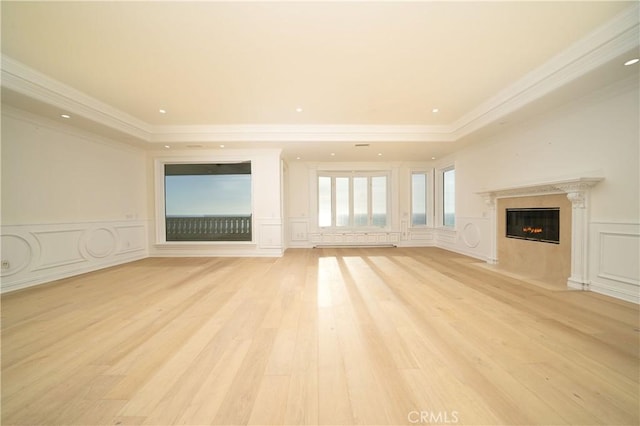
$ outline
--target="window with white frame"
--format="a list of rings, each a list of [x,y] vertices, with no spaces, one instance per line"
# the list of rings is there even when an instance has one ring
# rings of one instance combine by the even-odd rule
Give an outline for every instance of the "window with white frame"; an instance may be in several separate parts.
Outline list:
[[[251,161],[234,163],[160,163],[162,184],[158,193],[161,198],[157,201],[161,203],[162,210],[158,212],[160,217],[164,216],[160,230],[164,234],[160,241],[167,242],[191,242],[222,241],[227,242],[244,241],[252,241],[252,186]]]
[[[455,169],[453,166],[442,170],[442,226],[451,228],[455,227]]]
[[[389,208],[388,175],[384,173],[374,173],[361,172],[348,174],[340,173],[323,173],[318,175],[318,227],[350,228],[386,227],[389,222],[388,214]]]
[[[428,225],[430,221],[429,218],[430,210],[429,206],[430,194],[430,173],[425,171],[415,171],[411,173],[411,227],[423,227]]]

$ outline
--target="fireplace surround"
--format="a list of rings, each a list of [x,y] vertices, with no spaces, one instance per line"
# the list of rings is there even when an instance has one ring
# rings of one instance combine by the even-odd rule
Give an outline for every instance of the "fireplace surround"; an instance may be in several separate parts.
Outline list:
[[[504,229],[498,229],[497,200],[506,198],[529,197],[557,194],[562,194],[570,203],[571,207],[570,230],[570,272],[567,281],[567,288],[585,290],[589,289],[588,273],[589,269],[588,242],[588,232],[590,212],[589,199],[591,188],[604,179],[600,177],[580,177],[575,178],[537,183],[533,184],[503,188],[479,192],[477,194],[482,196],[488,209],[487,215],[489,220],[489,252],[486,261],[491,264],[499,264],[497,242],[500,234],[504,235]]]
[[[564,194],[543,194],[532,196],[499,198],[496,203],[497,227],[497,236],[496,243],[497,247],[498,269],[547,283],[559,288],[566,287],[567,280],[571,273],[571,225],[572,205]],[[533,210],[539,213],[557,209],[557,242],[551,243],[541,241],[543,235],[530,233],[526,238],[511,238],[506,235],[506,224],[509,211],[523,212],[525,215],[520,227],[535,230],[549,228],[540,219],[530,215]]]

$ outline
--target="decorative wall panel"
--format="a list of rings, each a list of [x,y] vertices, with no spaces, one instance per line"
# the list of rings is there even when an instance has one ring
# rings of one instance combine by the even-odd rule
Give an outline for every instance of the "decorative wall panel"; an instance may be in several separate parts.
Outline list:
[[[82,228],[73,227],[68,229],[37,231],[32,232],[39,246],[39,256],[34,261],[34,266],[33,270],[39,270],[65,266],[87,261],[81,252],[81,246],[80,242],[83,232]]]
[[[638,259],[640,259],[640,224],[627,224],[598,222],[591,224],[591,238],[592,244],[590,256],[589,286],[590,290],[637,303],[640,303],[640,268]]]
[[[479,226],[473,222],[467,222],[462,229],[461,234],[462,239],[465,244],[469,248],[476,248],[479,244],[481,240],[481,235]]]
[[[148,256],[146,223],[142,221],[128,222],[101,222],[62,224],[50,224],[2,226],[0,240],[2,248],[1,288],[3,292],[31,286],[143,258]]]
[[[433,231],[433,245],[438,247],[485,261],[489,261],[489,223],[488,218],[456,216],[456,222],[455,229],[447,228],[435,228]]]
[[[116,241],[117,243],[116,254],[126,254],[132,252],[137,252],[147,249],[147,241],[146,228],[138,225],[119,225],[114,227],[116,234]]]
[[[276,221],[272,221],[268,219],[258,219],[259,239],[258,249],[275,249],[282,250],[282,226],[279,220]]]
[[[400,241],[400,232],[394,232],[322,232],[320,233],[314,233],[310,234],[310,240],[314,246],[325,245],[348,246],[365,246],[388,245],[397,245]]]
[[[290,240],[293,242],[307,241],[308,237],[308,219],[290,219]]]
[[[105,228],[96,228],[88,231],[84,246],[85,249],[89,255],[95,258],[102,258],[107,256],[115,250],[117,241],[114,233],[112,230]]]
[[[2,278],[19,272],[29,265],[33,256],[32,244],[26,239],[17,235],[1,235],[0,237],[2,249],[2,265],[0,275]]]

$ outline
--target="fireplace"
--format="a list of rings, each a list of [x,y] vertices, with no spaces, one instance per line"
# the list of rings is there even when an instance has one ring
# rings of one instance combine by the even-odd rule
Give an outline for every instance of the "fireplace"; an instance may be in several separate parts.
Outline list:
[[[502,198],[497,200],[496,225],[498,264],[502,270],[558,286],[564,286],[571,272],[571,233],[572,229],[571,218],[571,203],[564,194],[540,195]]]
[[[506,208],[506,237],[550,243],[559,244],[560,240],[560,207],[552,208]]]
[[[588,248],[589,226],[589,198],[591,188],[604,179],[600,177],[580,177],[519,186],[515,186],[479,192],[489,209],[487,213],[489,220],[489,235],[496,237],[489,241],[489,253],[486,260],[490,263],[505,266],[526,275],[533,276],[541,272],[558,277],[570,277],[562,279],[570,289],[589,289],[589,253]],[[558,244],[525,244],[523,240],[514,238],[507,238],[504,232],[506,224],[505,209],[520,208],[527,208],[532,206],[549,209],[560,206],[562,214],[559,215],[561,235]]]

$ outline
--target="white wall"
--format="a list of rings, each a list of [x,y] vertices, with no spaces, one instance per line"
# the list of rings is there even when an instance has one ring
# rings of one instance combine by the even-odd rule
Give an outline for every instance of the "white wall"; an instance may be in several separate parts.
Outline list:
[[[480,256],[488,256],[488,244],[483,244],[488,238],[487,207],[475,192],[560,180],[564,178],[601,176],[605,179],[591,190],[589,229],[589,281],[592,290],[635,301],[640,301],[638,265],[640,238],[638,231],[640,221],[639,128],[640,113],[638,83],[635,78],[616,83],[528,121],[508,124],[504,130],[486,139],[477,141],[445,160],[455,162],[456,166],[458,239],[452,249],[470,249],[463,242],[464,226],[481,232],[481,241],[475,253]]]
[[[281,162],[279,149],[248,150],[219,149],[215,150],[203,150],[175,149],[151,150],[148,155],[147,177],[150,184],[148,196],[149,208],[154,214],[150,235],[150,253],[154,256],[279,256],[284,252],[285,244],[283,233],[281,182]],[[251,161],[252,171],[252,193],[253,241],[228,243],[220,242],[165,242],[161,228],[156,227],[157,219],[164,217],[164,203],[161,195],[164,189],[164,179],[161,165],[165,162],[228,162]]]
[[[481,199],[470,196],[478,191],[561,179],[565,177],[586,176],[605,176],[605,180],[592,191],[592,219],[621,222],[637,222],[640,215],[638,196],[640,190],[638,168],[639,151],[638,106],[638,83],[633,79],[619,82],[531,120],[507,125],[507,129],[456,153],[453,157],[457,165],[458,214],[463,215],[476,215],[482,210]]]
[[[3,106],[2,117],[2,267],[1,274],[3,291],[24,287],[140,258],[147,255],[146,221],[148,216],[145,202],[147,190],[145,171],[146,157],[143,150],[88,134],[60,123]]]

